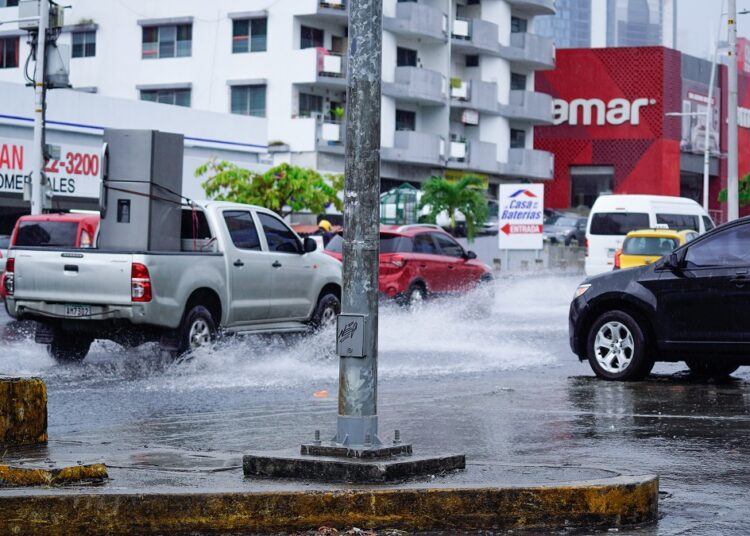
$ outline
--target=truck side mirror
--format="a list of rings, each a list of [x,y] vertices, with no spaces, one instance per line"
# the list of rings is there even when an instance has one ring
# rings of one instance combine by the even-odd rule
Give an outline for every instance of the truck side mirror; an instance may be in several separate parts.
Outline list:
[[[304,252],[307,253],[313,252],[317,250],[317,245],[316,241],[312,238],[307,236],[304,240]]]

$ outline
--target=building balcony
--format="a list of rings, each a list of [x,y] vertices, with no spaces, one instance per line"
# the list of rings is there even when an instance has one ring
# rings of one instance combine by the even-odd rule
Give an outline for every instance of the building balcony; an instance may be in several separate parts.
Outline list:
[[[555,49],[553,41],[548,38],[528,33],[511,33],[510,46],[503,46],[500,55],[511,62],[521,64],[528,68],[539,70],[553,69],[555,66]]]
[[[333,53],[324,48],[308,48],[297,51],[293,60],[287,67],[296,74],[294,84],[304,84],[315,85],[322,88],[336,90],[345,90],[347,85],[346,74],[346,67],[347,59],[345,55]]]
[[[460,83],[452,82],[451,87],[451,106],[455,108],[466,108],[476,110],[482,112],[498,114],[499,109],[497,84],[493,82],[487,82],[479,80],[461,80]]]
[[[499,168],[497,160],[497,147],[494,143],[478,141],[468,141],[457,137],[452,139],[449,145],[449,158],[447,164],[448,169],[455,169],[488,173],[497,173]]]
[[[383,22],[384,29],[392,33],[409,37],[415,37],[430,41],[446,42],[448,38],[448,15],[440,10],[428,5],[409,2],[401,2],[396,5],[396,17],[384,17]]]
[[[514,90],[510,90],[509,104],[500,106],[500,111],[502,115],[512,120],[525,121],[537,124],[552,124],[552,97],[546,94],[532,91]]]
[[[447,104],[447,78],[439,72],[423,68],[408,66],[402,66],[395,69],[394,82],[384,82],[382,88],[383,95],[392,97],[402,101],[414,102],[426,105],[438,106]]]
[[[310,9],[305,13],[301,14],[300,18],[335,24],[344,25],[348,25],[348,4],[350,0],[306,0],[306,6],[310,4]]]
[[[453,27],[451,36],[452,48],[457,52],[470,55],[483,54],[500,55],[499,34],[499,30],[496,24],[480,19],[468,19],[456,18],[453,22]]]
[[[381,152],[381,158],[386,161],[423,165],[443,166],[445,158],[445,140],[440,136],[428,133],[412,131],[395,131],[394,147],[382,147]]]
[[[522,148],[510,148],[508,155],[508,162],[500,164],[501,173],[513,179],[518,179],[551,180],[553,177],[554,155],[546,151]]]
[[[319,152],[334,154],[343,155],[345,151],[346,137],[346,131],[344,122],[320,118],[317,123],[316,138],[316,147]]]
[[[513,11],[522,14],[529,16],[535,16],[552,15],[556,14],[555,0],[507,0]]]

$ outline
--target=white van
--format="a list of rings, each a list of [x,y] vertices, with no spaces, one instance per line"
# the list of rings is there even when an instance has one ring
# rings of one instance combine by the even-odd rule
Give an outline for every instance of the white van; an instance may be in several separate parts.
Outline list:
[[[586,234],[587,252],[585,262],[585,271],[588,276],[599,274],[613,269],[615,251],[621,247],[626,234],[632,230],[655,228],[667,225],[671,230],[693,230],[703,233],[715,227],[714,223],[704,209],[696,202],[687,198],[651,195],[601,195],[594,203],[588,220]]]

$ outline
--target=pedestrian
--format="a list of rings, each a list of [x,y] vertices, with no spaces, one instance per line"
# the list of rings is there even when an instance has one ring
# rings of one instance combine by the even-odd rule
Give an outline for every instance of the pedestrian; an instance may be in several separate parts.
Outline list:
[[[322,236],[323,240],[324,247],[327,246],[330,241],[334,235],[331,231],[332,231],[332,224],[328,220],[322,219],[318,224],[318,230],[315,234]]]

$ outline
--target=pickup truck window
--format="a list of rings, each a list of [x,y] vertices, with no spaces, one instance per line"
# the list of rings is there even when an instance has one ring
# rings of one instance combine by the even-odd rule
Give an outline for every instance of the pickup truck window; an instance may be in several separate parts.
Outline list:
[[[273,252],[296,253],[302,253],[302,247],[295,233],[280,220],[267,214],[262,213],[258,213],[259,218],[265,234],[268,245],[269,251]]]
[[[204,240],[212,237],[205,213],[202,210],[182,209],[181,232],[181,239],[195,239]]]
[[[17,235],[15,245],[20,246],[67,247],[75,247],[78,228],[78,222],[42,221],[27,221],[20,224]]]
[[[223,214],[227,228],[233,243],[238,249],[261,251],[261,246],[257,230],[254,221],[250,212],[244,211],[225,211]]]

